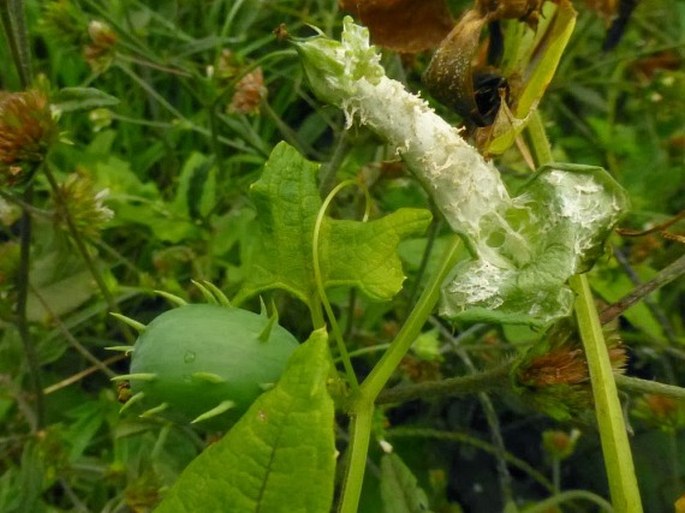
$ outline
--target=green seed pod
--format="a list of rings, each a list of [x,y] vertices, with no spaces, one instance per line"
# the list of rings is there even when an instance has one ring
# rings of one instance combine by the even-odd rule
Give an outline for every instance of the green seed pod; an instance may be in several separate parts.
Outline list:
[[[180,422],[201,422],[210,428],[225,428],[237,419],[261,393],[279,378],[290,355],[299,343],[287,330],[276,323],[276,319],[241,309],[209,304],[188,304],[169,311],[159,316],[143,329],[132,351],[131,374],[119,378],[130,380],[132,396],[130,402],[139,402],[148,408],[143,417],[159,413],[172,420]]]

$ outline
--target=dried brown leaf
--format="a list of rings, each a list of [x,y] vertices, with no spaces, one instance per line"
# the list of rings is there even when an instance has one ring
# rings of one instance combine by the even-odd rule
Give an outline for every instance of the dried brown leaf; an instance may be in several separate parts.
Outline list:
[[[403,53],[416,53],[437,46],[453,27],[454,23],[445,0],[340,0],[341,8],[351,13],[369,28],[374,44]]]

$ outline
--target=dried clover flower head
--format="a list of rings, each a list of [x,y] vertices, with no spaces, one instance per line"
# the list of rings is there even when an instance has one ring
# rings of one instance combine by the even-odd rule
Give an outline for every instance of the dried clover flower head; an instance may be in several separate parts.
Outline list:
[[[228,109],[230,113],[245,114],[258,114],[261,101],[267,97],[267,90],[264,84],[262,69],[258,67],[246,74],[237,84]]]
[[[104,201],[109,193],[108,189],[95,191],[93,182],[83,171],[79,170],[68,177],[64,183],[60,185],[59,192],[61,201],[56,201],[57,207],[55,211],[55,222],[66,229],[65,214],[64,209],[59,205],[66,205],[76,227],[81,234],[90,239],[96,239],[104,225],[113,218],[113,211],[104,205]]]
[[[56,139],[58,134],[57,129],[47,97],[43,92],[36,90],[31,91],[12,93],[0,91],[0,186],[11,186],[24,184],[29,181],[38,164],[43,161],[50,146]]]
[[[105,23],[96,20],[92,20],[88,26],[88,34],[92,42],[84,47],[84,56],[89,65],[94,72],[99,73],[104,72],[111,64],[115,54],[115,47],[117,40],[117,36],[110,26]]]
[[[543,340],[531,348],[514,370],[513,375],[515,389],[536,408],[559,420],[567,420],[590,408],[592,404],[592,396],[589,384],[589,372],[586,359],[576,329],[568,322],[560,322],[549,331]],[[613,371],[620,374],[624,371],[627,359],[625,348],[614,333],[605,334],[607,348]]]

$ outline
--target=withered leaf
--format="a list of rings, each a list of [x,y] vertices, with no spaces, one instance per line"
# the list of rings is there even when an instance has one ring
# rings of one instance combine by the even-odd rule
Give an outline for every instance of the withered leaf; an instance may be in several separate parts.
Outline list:
[[[454,25],[454,21],[447,6],[446,0],[340,0],[341,8],[351,13],[369,28],[373,43],[389,49],[404,53],[417,53],[427,49],[436,47],[450,31]]]

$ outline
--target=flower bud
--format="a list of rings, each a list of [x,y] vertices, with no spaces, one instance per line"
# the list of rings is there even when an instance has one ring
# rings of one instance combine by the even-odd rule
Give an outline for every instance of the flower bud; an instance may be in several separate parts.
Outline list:
[[[89,65],[95,72],[99,73],[103,72],[110,66],[115,54],[115,45],[117,41],[116,33],[105,23],[93,19],[88,26],[88,32],[91,42],[84,49],[84,56]]]

